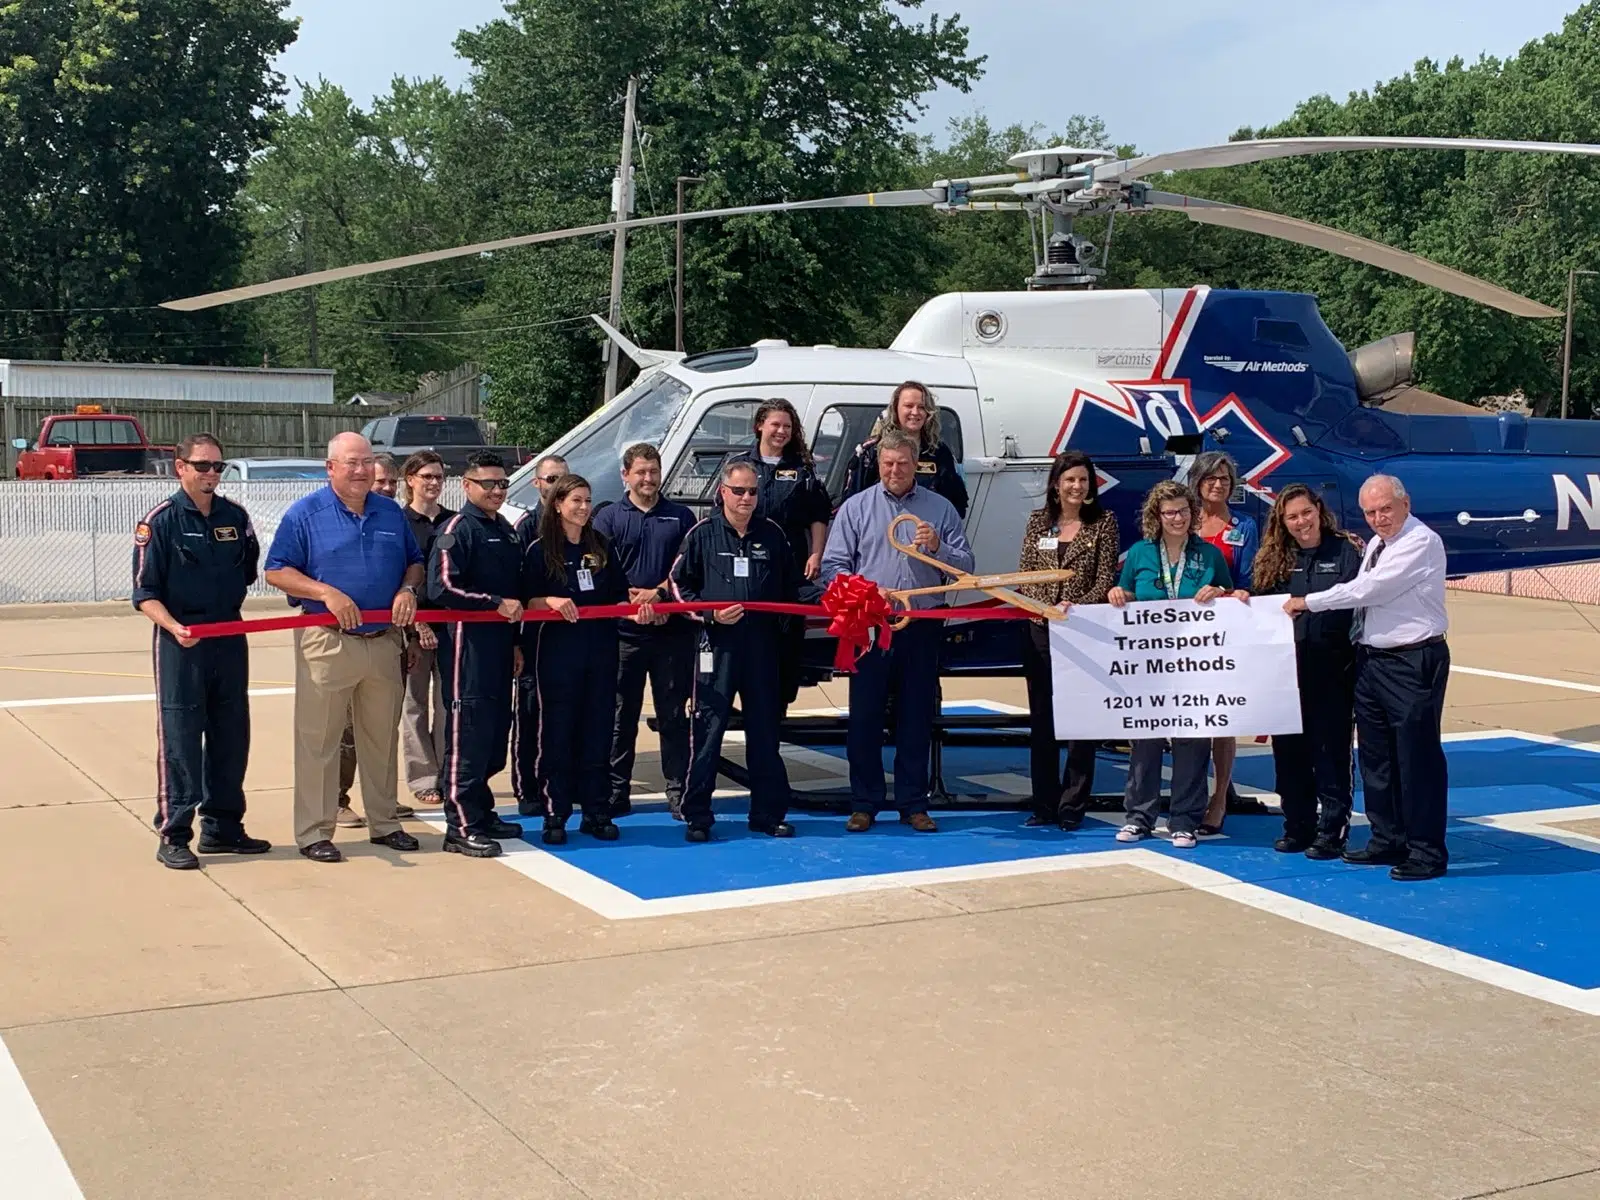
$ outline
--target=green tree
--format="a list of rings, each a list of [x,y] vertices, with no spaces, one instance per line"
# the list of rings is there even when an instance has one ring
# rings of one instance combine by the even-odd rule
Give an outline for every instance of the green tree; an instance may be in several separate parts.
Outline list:
[[[923,96],[940,83],[966,89],[981,63],[967,54],[967,31],[954,19],[906,20],[918,0],[511,0],[505,18],[460,36],[457,49],[473,63],[472,162],[457,176],[480,216],[485,238],[605,219],[627,77],[638,76],[640,126],[648,140],[636,157],[639,213],[670,212],[676,175],[703,176],[692,205],[710,207],[883,189],[906,177],[918,149],[908,129]],[[850,341],[933,249],[927,214],[889,212],[863,222],[860,212],[741,218],[692,229],[688,237],[686,319],[691,350],[777,335],[810,341]],[[572,322],[519,332],[483,346],[497,416],[532,441],[560,432],[599,399],[600,346],[592,330]],[[488,298],[498,312],[554,322],[604,310],[609,276],[609,237],[501,255],[488,283]],[[672,344],[671,233],[646,231],[630,237],[624,324],[645,343]]]
[[[473,240],[440,165],[464,106],[464,97],[438,79],[410,82],[397,78],[368,114],[357,107],[341,89],[325,81],[304,88],[296,110],[276,118],[271,146],[253,163],[242,203],[252,236],[245,275],[263,280]],[[251,325],[271,362],[334,368],[343,393],[367,389],[410,391],[419,374],[452,366],[470,354],[479,322],[468,317],[482,293],[483,264],[471,259],[404,272],[375,275],[263,299],[249,307]]]
[[[0,5],[0,256],[0,352],[17,356],[225,361],[238,350],[237,318],[226,310],[187,317],[151,308],[160,301],[233,284],[243,250],[242,229],[233,207],[241,172],[266,135],[266,114],[278,101],[283,85],[270,63],[295,37],[295,23],[282,16],[289,0],[29,0]]]

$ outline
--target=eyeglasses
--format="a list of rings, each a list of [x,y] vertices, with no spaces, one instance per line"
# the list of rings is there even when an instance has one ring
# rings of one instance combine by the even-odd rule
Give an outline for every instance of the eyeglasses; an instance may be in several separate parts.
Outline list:
[[[737,486],[729,484],[722,485],[726,491],[732,495],[741,497],[750,496],[756,496],[759,492],[759,487],[755,486]]]
[[[426,482],[433,483],[442,483],[444,479],[443,473],[425,472],[419,472],[413,478]]]
[[[1191,515],[1191,511],[1187,508],[1180,510],[1160,510],[1160,517],[1164,520],[1189,519]]]
[[[511,482],[507,479],[486,479],[467,477],[464,482],[472,483],[487,490],[496,491],[506,491],[509,487]]]
[[[197,473],[220,473],[223,469],[225,464],[221,461],[207,460],[179,459]]]

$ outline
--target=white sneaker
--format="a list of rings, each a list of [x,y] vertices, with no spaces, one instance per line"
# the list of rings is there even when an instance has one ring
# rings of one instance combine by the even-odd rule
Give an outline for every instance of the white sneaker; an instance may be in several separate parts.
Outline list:
[[[1142,840],[1149,835],[1147,830],[1138,825],[1130,823],[1124,825],[1115,836],[1118,842],[1131,843]]]
[[[1171,845],[1178,849],[1193,849],[1197,844],[1197,838],[1195,832],[1173,832],[1171,839]]]

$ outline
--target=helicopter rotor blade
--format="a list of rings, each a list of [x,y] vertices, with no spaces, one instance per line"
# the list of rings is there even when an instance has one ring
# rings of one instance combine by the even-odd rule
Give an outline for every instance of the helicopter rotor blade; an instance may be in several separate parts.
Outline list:
[[[1560,311],[1491,283],[1414,254],[1326,226],[1276,214],[1173,193],[1151,191],[1146,198],[1146,207],[1181,212],[1195,222],[1236,229],[1311,247],[1400,274],[1430,286],[1518,316],[1538,318],[1561,316]]]
[[[1092,178],[1097,185],[1127,182],[1161,172],[1234,166],[1268,160],[1336,152],[1391,149],[1430,149],[1450,151],[1473,150],[1530,153],[1550,153],[1600,156],[1600,145],[1497,140],[1414,137],[1329,137],[1249,140],[1101,163],[1093,167]]]
[[[194,311],[378,273],[576,237],[715,218],[757,214],[873,207],[933,206],[947,201],[948,189],[935,187],[750,205],[614,221],[502,239],[306,273],[275,280],[162,303],[161,307],[177,311]]]

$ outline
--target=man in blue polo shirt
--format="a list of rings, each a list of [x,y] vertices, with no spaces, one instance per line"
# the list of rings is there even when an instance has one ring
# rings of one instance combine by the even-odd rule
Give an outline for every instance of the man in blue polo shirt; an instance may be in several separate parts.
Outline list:
[[[280,523],[265,562],[266,581],[299,601],[307,613],[332,613],[339,625],[297,630],[295,713],[295,834],[301,855],[318,862],[339,862],[343,856],[333,843],[339,792],[339,746],[347,718],[353,721],[363,803],[371,843],[397,850],[418,850],[419,842],[402,829],[396,816],[398,726],[404,695],[402,630],[413,622],[425,562],[398,503],[372,491],[376,458],[366,438],[348,432],[330,441],[326,465],[330,486],[296,501]],[[391,624],[362,624],[363,611],[387,610]]]
[[[679,818],[689,759],[689,724],[686,709],[690,694],[696,639],[693,625],[682,616],[661,617],[653,627],[620,622],[619,669],[610,767],[612,817],[631,813],[631,782],[646,675],[650,680],[659,729],[661,767],[670,811]],[[662,471],[659,451],[653,445],[639,443],[625,450],[621,468],[626,497],[595,514],[594,526],[611,544],[628,579],[630,603],[669,600],[665,585],[687,531],[697,523],[690,508],[660,497]]]

